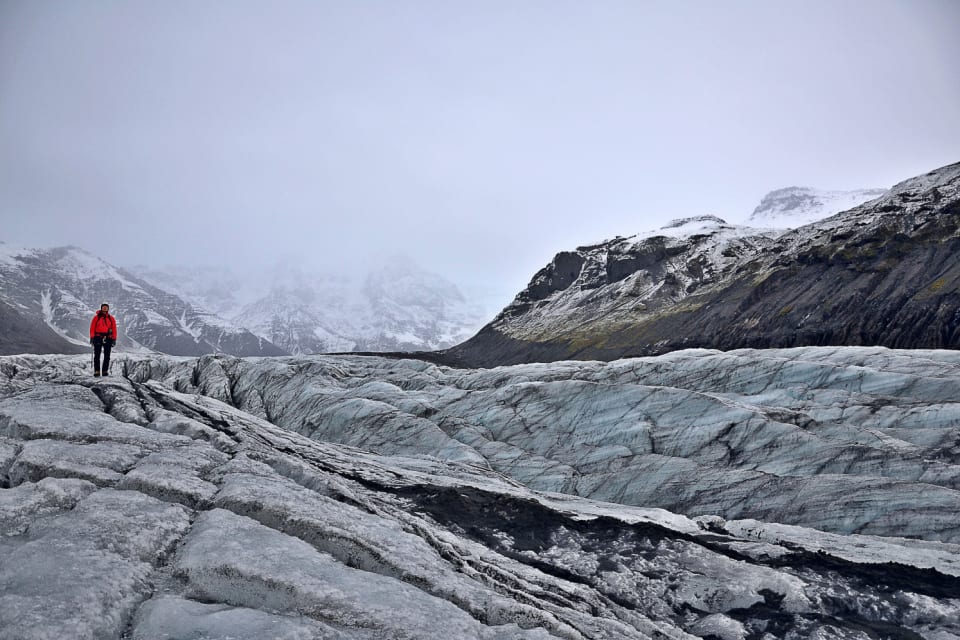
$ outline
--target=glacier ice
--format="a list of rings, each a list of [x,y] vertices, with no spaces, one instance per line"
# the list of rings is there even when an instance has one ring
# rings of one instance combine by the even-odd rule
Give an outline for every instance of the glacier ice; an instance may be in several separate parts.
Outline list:
[[[63,356],[0,357],[0,638],[571,638],[945,638],[960,635],[960,530],[957,523],[960,416],[960,354],[944,351],[898,351],[875,348],[807,348],[786,350],[696,351],[612,362],[566,362],[477,370],[449,369],[420,361],[357,356],[268,358],[121,356],[114,379],[90,378],[87,358]]]

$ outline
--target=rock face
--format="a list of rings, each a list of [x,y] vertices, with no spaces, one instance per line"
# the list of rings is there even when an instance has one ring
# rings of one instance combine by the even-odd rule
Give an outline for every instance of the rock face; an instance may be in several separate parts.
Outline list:
[[[47,250],[26,250],[0,245],[0,300],[10,305],[28,322],[38,327],[46,327],[60,336],[60,341],[21,341],[11,348],[19,352],[54,351],[72,353],[79,347],[87,350],[90,320],[102,302],[107,301],[117,318],[120,331],[119,348],[129,350],[154,350],[175,355],[200,355],[210,353],[225,353],[242,356],[255,355],[283,355],[287,353],[269,342],[210,313],[194,307],[177,296],[154,286],[75,247],[64,247]],[[73,343],[73,347],[66,347],[62,341]]]
[[[683,220],[651,234],[613,240],[558,254],[493,322],[470,340],[438,356],[440,361],[462,366],[481,366],[567,359],[604,359],[657,354],[683,348],[787,347],[809,345],[880,345],[902,348],[960,347],[960,246],[960,163],[899,184],[884,196],[828,219],[787,232],[734,226],[712,217]]]
[[[489,371],[452,370],[412,360],[334,357],[241,360],[222,356],[193,359],[127,355],[120,360],[124,376],[94,380],[84,372],[85,357],[0,357],[0,639],[27,638],[484,638],[948,638],[960,634],[960,551],[956,518],[960,355],[950,352],[808,349],[730,354],[691,352],[621,362],[516,366]],[[656,509],[537,491],[537,486],[643,504],[671,501],[681,512],[712,514],[693,518]],[[712,471],[728,467],[728,481]]]

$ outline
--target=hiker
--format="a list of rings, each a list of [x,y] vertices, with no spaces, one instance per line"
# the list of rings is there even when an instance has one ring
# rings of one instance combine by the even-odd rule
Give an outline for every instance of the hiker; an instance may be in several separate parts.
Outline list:
[[[91,321],[90,330],[90,341],[94,348],[94,376],[108,376],[111,349],[116,342],[117,336],[117,326],[115,318],[109,312],[109,307],[108,303],[103,303]],[[103,362],[101,370],[101,351],[103,351]]]

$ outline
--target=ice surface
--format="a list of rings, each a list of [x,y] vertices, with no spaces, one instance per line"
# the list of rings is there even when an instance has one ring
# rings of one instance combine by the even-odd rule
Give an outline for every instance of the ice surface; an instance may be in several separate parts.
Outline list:
[[[960,419],[960,388],[952,377],[960,364],[949,352],[897,352],[884,349],[820,349],[725,352],[694,351],[611,363],[559,363],[474,371],[445,369],[422,363],[370,358],[267,360],[217,367],[205,361],[198,389],[312,438],[364,448],[388,455],[423,455],[490,468],[540,490],[570,493],[607,501],[680,510],[688,514],[771,520],[835,531],[920,536],[955,542],[960,534],[953,512],[960,504],[960,468],[939,452],[952,449]],[[160,375],[178,389],[194,375],[185,364]],[[231,392],[211,392],[210,381],[226,375],[230,382],[213,385]]]
[[[0,541],[0,639],[58,640],[64,638],[96,638],[119,637],[132,613],[151,589],[149,578],[155,563],[165,556],[188,527],[188,517],[184,509],[136,493],[105,489],[86,496],[74,509],[50,518],[39,518],[30,524],[27,533]]]
[[[567,363],[456,371],[417,361],[362,357],[254,359],[127,356],[116,379],[93,379],[84,374],[85,357],[0,357],[0,639],[129,638],[139,639],[280,638],[788,638],[948,637],[960,633],[960,574],[954,453],[958,429],[960,356],[953,352],[870,349],[800,349],[725,353],[696,351],[609,363]]]
[[[95,490],[95,485],[90,482],[76,478],[60,479],[47,476],[36,483],[24,482],[11,489],[0,492],[0,536],[21,535],[31,521],[42,515],[57,513],[73,509],[81,499]]]
[[[159,596],[145,603],[138,613],[132,640],[339,640],[343,638],[362,638],[360,634],[350,635],[304,616],[284,616],[255,609],[218,604],[207,604],[172,596]]]
[[[431,638],[495,638],[500,633],[496,628],[488,629],[448,601],[430,596],[418,588],[366,571],[351,568],[303,541],[224,510],[216,509],[202,515],[196,523],[181,552],[175,571],[187,578],[187,595],[207,600],[215,597],[230,604],[291,613],[327,611],[321,618],[337,626],[371,631],[389,629],[390,637]]]

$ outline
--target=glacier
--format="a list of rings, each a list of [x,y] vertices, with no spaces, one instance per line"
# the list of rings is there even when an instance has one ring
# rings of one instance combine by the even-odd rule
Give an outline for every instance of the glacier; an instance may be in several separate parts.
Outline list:
[[[689,351],[609,362],[564,362],[459,370],[418,360],[367,356],[252,358],[118,353],[115,377],[93,379],[81,356],[0,356],[0,639],[103,638],[723,638],[960,638],[960,463],[960,353],[951,351],[808,347],[782,350]]]

